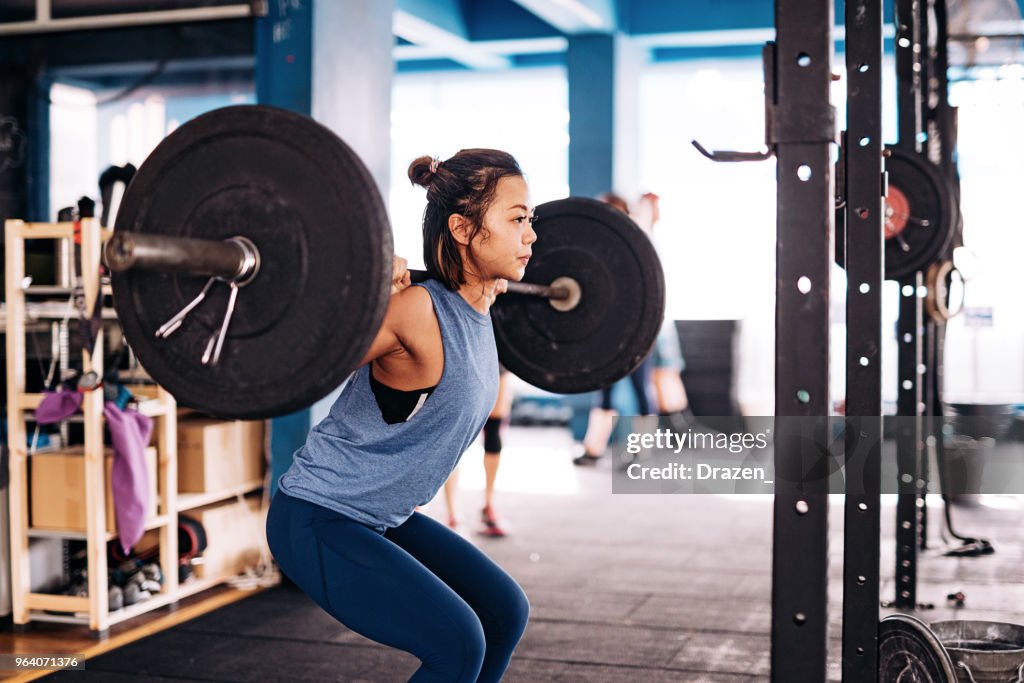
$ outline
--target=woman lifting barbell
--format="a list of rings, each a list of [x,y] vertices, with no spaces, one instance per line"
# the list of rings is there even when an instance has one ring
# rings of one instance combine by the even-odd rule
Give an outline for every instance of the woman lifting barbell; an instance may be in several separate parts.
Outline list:
[[[500,681],[527,623],[529,605],[524,592],[510,576],[460,535],[413,509],[431,500],[484,424],[497,396],[498,362],[489,308],[510,281],[523,278],[535,236],[528,186],[516,161],[505,152],[470,148],[443,162],[423,156],[409,166],[409,180],[428,189],[423,223],[424,260],[432,279],[410,287],[404,260],[395,260],[394,286],[384,322],[365,357],[324,420],[315,427],[280,481],[267,521],[268,543],[283,572],[338,621],[368,638],[410,652],[422,661],[411,681]]]

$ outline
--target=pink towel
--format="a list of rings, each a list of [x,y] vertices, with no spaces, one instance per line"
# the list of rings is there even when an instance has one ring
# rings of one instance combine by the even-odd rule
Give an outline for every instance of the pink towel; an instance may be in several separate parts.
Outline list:
[[[144,534],[146,510],[149,502],[149,476],[144,455],[145,449],[149,442],[153,426],[152,419],[134,410],[121,410],[113,401],[104,404],[104,412],[111,434],[114,450],[111,487],[114,499],[115,513],[120,544],[126,555]]]

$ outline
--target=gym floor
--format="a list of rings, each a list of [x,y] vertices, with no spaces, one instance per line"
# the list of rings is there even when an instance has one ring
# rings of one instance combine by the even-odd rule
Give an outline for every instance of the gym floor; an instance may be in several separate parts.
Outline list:
[[[569,434],[562,429],[512,428],[507,432],[497,502],[511,533],[506,539],[488,539],[475,533],[484,480],[478,443],[464,458],[460,504],[465,532],[519,581],[532,601],[531,621],[505,678],[510,681],[648,682],[687,681],[735,682],[768,679],[769,665],[772,500],[766,496],[611,496],[608,458],[595,468],[575,468],[571,463]],[[248,597],[88,661],[86,671],[55,673],[46,680],[145,681],[404,681],[418,666],[413,656],[375,644],[342,627],[293,587],[283,585]],[[952,618],[1024,622],[1024,528],[1019,523],[1024,497],[986,497],[980,505],[955,507],[954,526],[962,533],[982,533],[995,544],[996,554],[978,558],[944,558],[938,548],[939,500],[930,509],[932,549],[920,556],[918,597],[936,608],[917,612],[927,622]],[[830,680],[839,680],[842,562],[842,498],[834,497],[831,510]],[[895,501],[888,498],[882,514],[882,599],[893,598]],[[965,606],[957,610],[945,598],[957,590],[966,594]],[[443,520],[444,504],[439,498],[425,511]]]

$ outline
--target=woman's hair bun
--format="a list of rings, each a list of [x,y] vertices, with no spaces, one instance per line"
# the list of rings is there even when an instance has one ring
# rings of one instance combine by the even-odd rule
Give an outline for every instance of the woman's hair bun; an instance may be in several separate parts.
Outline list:
[[[429,187],[437,172],[431,170],[433,158],[429,156],[420,156],[411,163],[408,169],[408,177],[413,184],[425,187]]]

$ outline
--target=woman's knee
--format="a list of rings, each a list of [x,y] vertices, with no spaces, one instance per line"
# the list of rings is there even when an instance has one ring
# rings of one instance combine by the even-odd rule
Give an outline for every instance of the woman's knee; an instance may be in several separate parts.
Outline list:
[[[461,645],[464,649],[464,658],[467,671],[472,670],[472,677],[467,680],[475,680],[482,667],[486,651],[486,640],[483,628],[479,620],[474,618],[470,626],[465,629]]]
[[[530,609],[529,601],[524,591],[514,580],[509,578],[499,586],[493,586],[492,596],[493,600],[491,607],[487,611],[489,615],[487,629],[492,637],[497,637],[503,642],[517,642],[525,630],[529,619]]]
[[[529,619],[530,611],[530,604],[527,596],[519,585],[514,583],[514,588],[511,592],[512,596],[510,600],[508,620],[508,628],[515,630],[517,636],[521,636],[525,630]]]
[[[450,681],[476,681],[482,667],[486,651],[486,641],[483,628],[479,620],[474,616],[464,615],[457,619],[454,628],[439,629],[437,633],[440,639],[435,645],[431,654],[421,658],[426,668]]]

